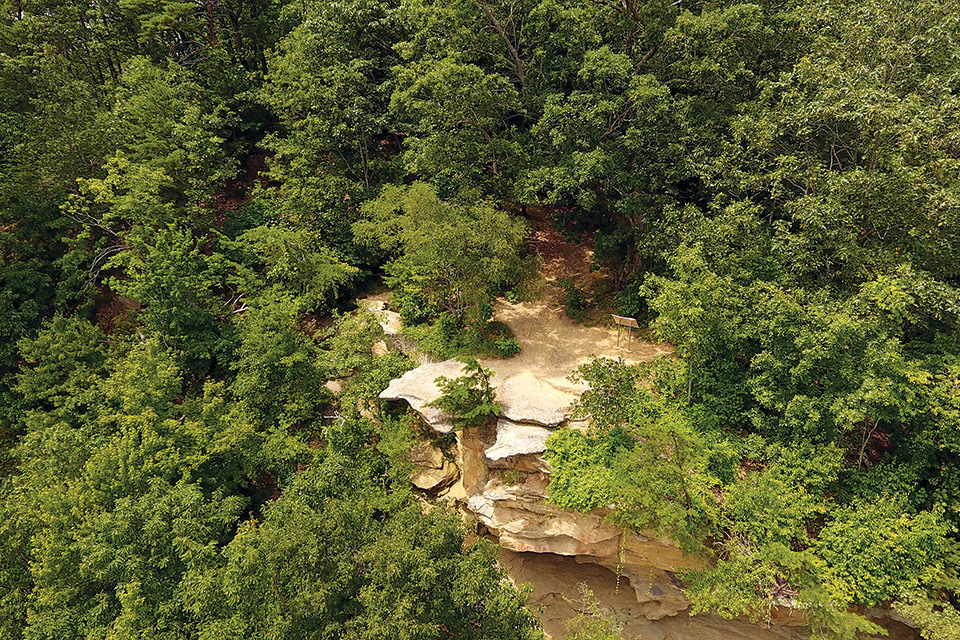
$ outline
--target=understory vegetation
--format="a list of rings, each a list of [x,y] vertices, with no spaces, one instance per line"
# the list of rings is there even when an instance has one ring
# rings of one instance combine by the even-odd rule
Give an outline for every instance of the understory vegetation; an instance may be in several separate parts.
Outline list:
[[[804,610],[817,637],[852,638],[878,633],[863,608],[888,606],[917,622],[925,639],[960,636],[960,61],[958,0],[756,0],[342,0],[0,0],[0,640],[96,638],[538,638],[538,623],[495,565],[495,553],[441,506],[426,513],[412,494],[404,454],[414,438],[409,423],[383,412],[377,394],[414,363],[398,353],[371,355],[383,335],[376,317],[355,309],[356,294],[380,279],[390,287],[407,336],[438,357],[515,354],[522,346],[493,315],[495,297],[517,299],[537,261],[526,244],[536,206],[570,240],[590,238],[595,265],[610,274],[612,311],[637,316],[676,356],[639,367],[599,359],[577,373],[590,387],[578,406],[591,431],[560,431],[549,441],[550,501],[571,510],[610,508],[613,523],[670,537],[706,567],[683,576],[694,610],[766,620],[776,605]],[[473,387],[448,380],[450,397],[483,406],[463,424],[497,413],[477,363]],[[572,278],[558,282],[570,316],[587,316],[587,295]],[[592,634],[586,618],[571,633]],[[617,633],[598,622],[596,638]]]

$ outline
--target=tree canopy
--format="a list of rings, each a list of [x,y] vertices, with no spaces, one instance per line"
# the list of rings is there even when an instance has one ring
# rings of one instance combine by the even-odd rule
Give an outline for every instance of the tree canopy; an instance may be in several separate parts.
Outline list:
[[[590,238],[593,267],[608,275],[610,311],[633,316],[674,349],[674,357],[640,369],[597,360],[578,373],[590,388],[579,404],[589,432],[559,431],[550,442],[551,501],[574,511],[614,505],[610,518],[621,526],[669,535],[712,568],[684,576],[695,610],[763,619],[778,601],[805,608],[815,633],[845,638],[875,632],[856,607],[891,606],[918,622],[926,638],[960,634],[957,528],[960,523],[960,262],[960,2],[932,1],[740,0],[343,0],[0,0],[0,638],[177,637],[538,637],[521,594],[504,585],[487,545],[463,546],[465,531],[444,511],[421,513],[402,473],[406,423],[380,410],[378,392],[413,363],[398,353],[372,357],[380,326],[351,303],[358,290],[377,277],[389,284],[407,336],[437,355],[513,354],[520,347],[492,315],[494,297],[517,290],[532,266],[525,245],[535,212],[572,240]],[[476,406],[483,370],[470,381],[448,381],[448,395]],[[613,633],[597,609],[571,632]],[[482,394],[480,420],[496,411],[493,399]],[[323,385],[344,378],[337,395]]]

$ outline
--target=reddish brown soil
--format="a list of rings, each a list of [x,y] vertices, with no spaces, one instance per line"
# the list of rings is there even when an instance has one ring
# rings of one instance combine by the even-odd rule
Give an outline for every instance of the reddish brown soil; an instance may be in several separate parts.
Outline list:
[[[609,294],[612,289],[612,276],[606,268],[597,267],[594,263],[594,249],[593,238],[588,234],[577,235],[569,230],[566,234],[557,230],[551,221],[553,216],[562,215],[561,210],[538,206],[526,208],[533,229],[525,247],[528,254],[540,256],[540,276],[548,286],[543,292],[544,297],[551,302],[562,306],[565,292],[557,285],[560,280],[569,279],[587,298],[589,306],[580,323],[593,324],[605,321],[613,310]],[[574,236],[574,241],[567,241],[569,236]]]

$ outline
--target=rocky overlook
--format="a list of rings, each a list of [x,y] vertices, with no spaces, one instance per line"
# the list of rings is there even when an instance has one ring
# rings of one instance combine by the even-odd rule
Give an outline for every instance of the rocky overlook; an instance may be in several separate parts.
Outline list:
[[[450,503],[469,519],[475,519],[501,546],[501,563],[515,581],[532,583],[531,607],[538,611],[549,636],[563,638],[563,620],[573,617],[578,585],[585,580],[624,623],[627,637],[685,640],[699,638],[799,639],[807,637],[804,615],[786,608],[776,611],[772,626],[765,628],[746,621],[728,621],[712,615],[686,616],[689,607],[676,572],[700,561],[684,555],[671,540],[632,533],[607,523],[603,509],[585,515],[555,507],[546,500],[550,469],[542,455],[547,437],[559,426],[587,427],[585,423],[570,421],[571,406],[586,387],[567,378],[574,369],[594,356],[619,357],[628,362],[644,361],[669,352],[669,346],[635,341],[628,352],[625,341],[619,348],[613,328],[575,326],[547,303],[498,304],[497,313],[522,340],[524,352],[509,360],[483,360],[481,364],[495,372],[492,378],[503,413],[494,425],[457,431],[441,410],[425,406],[441,395],[435,379],[461,376],[461,361],[426,362],[391,382],[380,399],[408,404],[438,436],[450,433],[439,447],[425,438],[408,455],[417,468],[410,480],[427,494]],[[398,324],[392,313],[384,311],[384,296],[368,299],[365,305],[379,312],[390,343],[403,340],[395,333]],[[912,637],[913,630],[892,622],[891,637]]]

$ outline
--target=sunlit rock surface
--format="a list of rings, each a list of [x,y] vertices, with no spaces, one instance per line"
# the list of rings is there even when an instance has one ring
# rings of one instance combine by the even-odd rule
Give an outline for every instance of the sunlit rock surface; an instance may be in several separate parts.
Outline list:
[[[440,390],[436,383],[437,377],[455,378],[462,375],[463,363],[455,360],[448,360],[442,362],[425,364],[405,373],[399,378],[392,380],[387,388],[379,396],[382,400],[394,401],[405,400],[415,410],[432,429],[440,433],[449,433],[455,428],[447,415],[439,409],[424,406],[440,397]]]
[[[497,424],[496,441],[494,445],[485,451],[486,458],[491,461],[498,461],[515,456],[543,453],[546,449],[546,440],[553,431],[543,427],[520,424],[507,419],[501,418]]]
[[[558,388],[548,381],[539,378],[531,372],[525,371],[495,381],[503,417],[517,423],[530,423],[546,426],[558,426],[569,416],[572,403],[577,399],[576,395]]]

